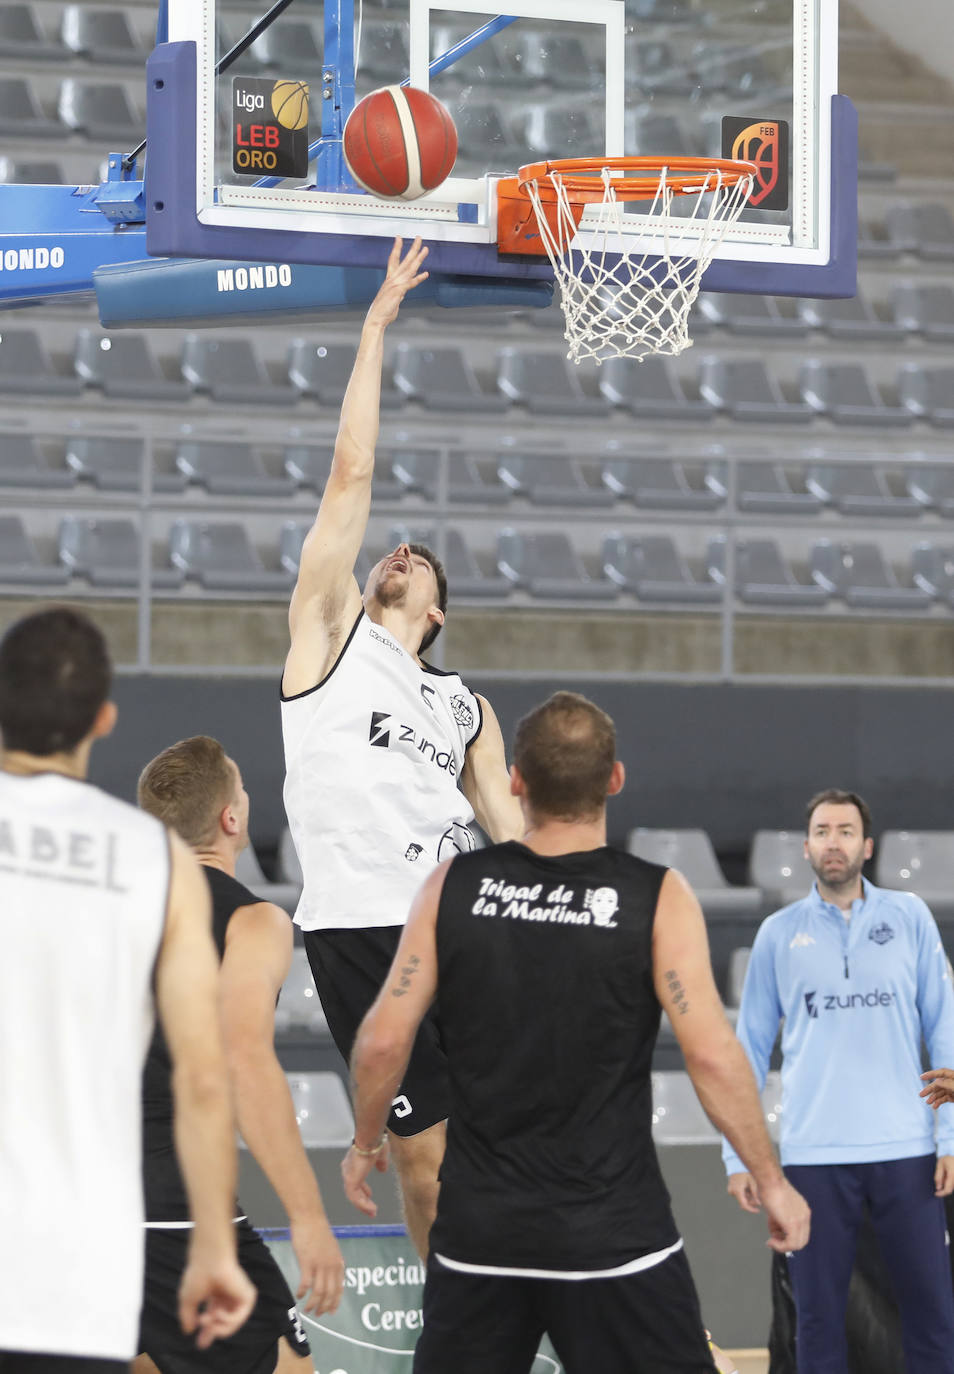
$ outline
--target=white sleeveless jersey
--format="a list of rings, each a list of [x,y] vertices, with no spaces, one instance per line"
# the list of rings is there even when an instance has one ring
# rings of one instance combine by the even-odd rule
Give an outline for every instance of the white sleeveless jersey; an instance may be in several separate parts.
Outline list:
[[[143,1204],[141,1174],[141,1073],[153,1022],[152,974],[164,926],[170,867],[167,835],[157,820],[85,783],[52,773],[29,778],[0,773],[0,1231],[6,1256],[0,1288],[0,1349],[128,1360],[135,1354],[143,1277]]]
[[[458,786],[467,750],[482,729],[480,702],[456,674],[422,666],[396,639],[361,612],[335,665],[317,687],[281,701],[286,773],[284,800],[289,826],[302,868],[304,885],[295,920],[303,929],[383,927],[404,924],[415,892],[439,861],[476,847],[470,826],[475,814]]]

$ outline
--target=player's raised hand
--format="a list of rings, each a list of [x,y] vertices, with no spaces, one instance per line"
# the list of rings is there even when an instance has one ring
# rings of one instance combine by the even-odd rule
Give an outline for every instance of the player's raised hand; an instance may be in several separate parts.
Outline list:
[[[397,236],[388,259],[386,277],[369,309],[367,317],[368,322],[386,326],[396,318],[402,301],[407,293],[428,278],[429,273],[421,270],[429,249],[422,245],[421,238],[416,238],[403,258],[403,239]]]
[[[344,1280],[344,1260],[333,1232],[324,1215],[318,1217],[292,1221],[290,1228],[292,1245],[299,1266],[300,1282],[296,1295],[299,1300],[310,1294],[303,1310],[316,1316],[337,1310],[342,1295]]]
[[[954,1070],[946,1068],[939,1068],[929,1070],[920,1076],[926,1085],[920,1092],[920,1097],[925,1098],[930,1106],[936,1110],[941,1104],[954,1102]]]
[[[257,1291],[232,1254],[210,1257],[192,1251],[179,1286],[179,1317],[183,1330],[189,1334],[196,1333],[196,1344],[199,1349],[206,1349],[216,1340],[231,1336],[246,1322],[255,1304]]]

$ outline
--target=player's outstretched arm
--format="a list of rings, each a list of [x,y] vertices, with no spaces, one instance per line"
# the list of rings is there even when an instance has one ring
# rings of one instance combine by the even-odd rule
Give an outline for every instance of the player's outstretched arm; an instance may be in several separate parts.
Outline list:
[[[478,822],[495,843],[521,838],[526,828],[519,803],[511,791],[510,778],[506,762],[504,741],[497,717],[486,698],[478,696],[482,714],[481,732],[468,750],[461,778],[461,788],[473,808]]]
[[[172,1059],[176,1145],[194,1223],[187,1266],[180,1285],[179,1306],[181,1324],[187,1332],[197,1332],[197,1344],[204,1349],[215,1339],[231,1335],[245,1322],[255,1301],[255,1289],[237,1263],[233,1219],[237,1166],[235,1140],[218,1012],[218,961],[211,935],[209,888],[193,855],[178,837],[170,834],[172,870],[166,926],[156,967],[157,1005]]]
[[[695,1089],[708,1116],[727,1137],[749,1171],[768,1217],[770,1247],[783,1252],[802,1248],[808,1242],[810,1213],[806,1202],[785,1180],[766,1129],[760,1099],[750,1064],[725,1015],[712,973],[703,914],[691,889],[679,873],[670,870],[663,881],[654,924],[653,947],[654,982],[658,998],[669,1015]]]
[[[406,293],[427,278],[421,268],[428,251],[417,238],[402,257],[403,242],[399,237],[392,248],[384,281],[368,311],[362,330],[352,375],[343,400],[332,466],[316,519],[303,544],[297,581],[288,611],[291,645],[284,670],[283,691],[290,696],[315,686],[331,666],[360,608],[361,594],[352,572],[365,535],[370,508],[375,449],[378,437],[381,381],[385,330],[395,319]]]
[[[300,1271],[299,1299],[310,1293],[304,1310],[318,1314],[337,1309],[343,1288],[344,1260],[325,1213],[318,1185],[302,1143],[288,1084],[274,1049],[274,1011],[278,994],[290,967],[294,935],[288,915],[276,905],[264,902],[237,909],[229,922],[220,976],[221,1010],[226,1057],[240,1133],[279,1197],[289,1219],[292,1243]]]
[[[366,1180],[373,1168],[382,1172],[387,1168],[386,1121],[409,1059],[418,1028],[437,991],[436,917],[448,861],[430,873],[416,896],[389,973],[376,1000],[360,1025],[351,1057],[352,1094],[355,1123],[355,1139],[342,1164],[343,1187],[350,1203],[372,1218],[377,1210]]]

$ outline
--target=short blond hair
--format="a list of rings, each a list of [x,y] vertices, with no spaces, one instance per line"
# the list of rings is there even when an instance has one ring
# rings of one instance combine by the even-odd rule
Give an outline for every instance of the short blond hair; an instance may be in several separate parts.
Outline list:
[[[221,745],[215,738],[200,735],[177,742],[163,751],[142,770],[137,785],[138,805],[176,831],[192,847],[210,844],[215,837],[219,817],[223,809],[235,800],[237,788],[236,768]]]

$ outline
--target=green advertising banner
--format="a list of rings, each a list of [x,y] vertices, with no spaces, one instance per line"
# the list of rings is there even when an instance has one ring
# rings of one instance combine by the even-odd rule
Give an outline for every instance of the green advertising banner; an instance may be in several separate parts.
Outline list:
[[[301,1321],[309,1340],[316,1374],[410,1374],[414,1347],[422,1325],[421,1306],[424,1270],[403,1229],[395,1226],[335,1227],[346,1266],[344,1295],[338,1312],[315,1319],[301,1311]],[[267,1230],[261,1232],[293,1292],[298,1285],[298,1271],[287,1231]],[[563,1374],[562,1366],[546,1340],[534,1362],[532,1374]]]

